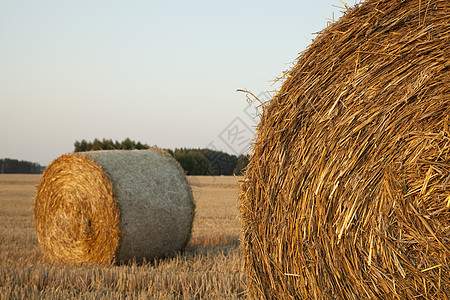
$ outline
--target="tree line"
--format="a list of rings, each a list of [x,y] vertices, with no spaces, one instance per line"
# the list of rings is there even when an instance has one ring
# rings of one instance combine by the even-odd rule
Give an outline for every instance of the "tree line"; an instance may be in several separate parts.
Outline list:
[[[164,149],[174,157],[178,161],[185,171],[187,175],[242,175],[249,160],[249,155],[241,155],[237,156],[220,151],[208,149],[184,148],[177,148],[174,150],[168,149]],[[108,139],[95,139],[91,142],[84,140],[74,142],[74,152],[78,152],[102,150],[123,150],[148,149],[151,147],[144,143],[134,141],[127,138],[121,142],[115,141]]]
[[[247,155],[240,155],[238,156],[229,154],[225,152],[203,148],[203,149],[182,148],[172,151],[168,151],[181,165],[188,175],[242,175],[250,157]]]
[[[4,174],[2,173],[9,174],[15,174],[19,173],[24,174],[38,174],[42,173],[45,167],[41,166],[40,164],[22,160],[10,159],[6,158],[4,159],[0,159],[0,174]]]
[[[121,142],[110,140],[112,139],[104,139],[100,140],[96,138],[91,142],[84,140],[79,141],[75,141],[74,146],[74,152],[81,152],[101,150],[133,150],[137,149],[140,150],[145,149],[149,149],[150,147],[149,145],[138,142],[133,141],[127,138]]]

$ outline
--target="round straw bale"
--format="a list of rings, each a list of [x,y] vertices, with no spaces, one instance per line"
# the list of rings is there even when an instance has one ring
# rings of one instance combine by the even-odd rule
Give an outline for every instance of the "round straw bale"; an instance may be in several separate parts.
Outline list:
[[[418,1],[369,0],[347,11],[339,20],[323,30],[307,49],[303,52],[275,97],[264,106],[251,159],[241,189],[242,249],[250,297],[262,299],[447,299],[450,295],[450,27],[450,2],[446,0]]]
[[[161,150],[153,149],[149,150],[118,151],[96,151],[63,155],[52,162],[45,170],[38,186],[34,206],[35,225],[39,243],[44,254],[49,260],[57,262],[90,263],[107,264],[113,262],[125,262],[131,259],[140,260],[166,256],[184,248],[189,241],[195,209],[191,189],[180,166],[172,157]]]

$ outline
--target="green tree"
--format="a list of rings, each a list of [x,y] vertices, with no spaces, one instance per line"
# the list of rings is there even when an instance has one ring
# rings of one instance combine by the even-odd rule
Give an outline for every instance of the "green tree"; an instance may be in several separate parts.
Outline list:
[[[123,150],[131,150],[135,149],[133,142],[128,138],[127,138],[123,141],[122,141],[121,145]]]
[[[188,175],[208,175],[210,172],[210,163],[206,157],[198,150],[192,149],[175,149],[173,156],[177,160]]]
[[[21,161],[14,159],[10,159],[6,158],[4,159],[0,159],[0,173],[10,173],[33,174],[37,174],[42,173],[44,167],[40,166],[39,164],[27,161]]]
[[[88,146],[87,141],[83,139],[80,143],[80,147],[79,152],[83,152],[88,151]]]
[[[233,172],[236,175],[243,175],[246,168],[249,162],[249,155],[244,155],[240,154],[237,160],[236,166]]]
[[[224,152],[208,149],[203,149],[199,151],[201,151],[204,155],[210,162],[211,166],[210,175],[232,175],[237,163],[237,157]]]
[[[102,149],[105,150],[111,150],[115,149],[115,147],[114,142],[110,139],[103,139],[102,142]]]
[[[74,152],[80,152],[81,143],[79,141],[75,141],[74,146]]]
[[[146,144],[142,144],[139,140],[139,142],[135,144],[135,149],[141,150],[145,149],[149,149],[150,147]]]
[[[146,144],[144,144],[139,141],[137,143],[129,138],[127,138],[121,142],[115,141],[114,143],[112,139],[107,139],[103,138],[101,141],[96,137],[93,142],[88,142],[84,139],[80,142],[75,140],[74,147],[74,152],[94,151],[103,150],[108,150],[121,149],[125,150],[142,149],[146,149],[151,148]]]
[[[208,160],[200,151],[196,150],[192,150],[188,152],[188,156],[193,162],[193,168],[191,176],[192,175],[205,175],[209,174],[210,170],[210,163]]]
[[[102,150],[103,150],[103,145],[101,141],[99,139],[95,138],[92,144],[91,150],[95,151]]]

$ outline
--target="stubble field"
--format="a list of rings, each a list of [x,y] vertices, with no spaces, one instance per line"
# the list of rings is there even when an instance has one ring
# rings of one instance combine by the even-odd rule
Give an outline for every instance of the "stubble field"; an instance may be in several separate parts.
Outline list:
[[[241,256],[239,250],[240,222],[238,218],[237,199],[238,188],[234,177],[212,177],[194,176],[188,177],[192,187],[197,208],[193,228],[192,238],[185,251],[169,258],[137,264],[100,266],[60,265],[47,262],[40,251],[34,227],[33,212],[33,198],[40,175],[0,174],[0,299],[166,299],[229,299],[246,298]]]

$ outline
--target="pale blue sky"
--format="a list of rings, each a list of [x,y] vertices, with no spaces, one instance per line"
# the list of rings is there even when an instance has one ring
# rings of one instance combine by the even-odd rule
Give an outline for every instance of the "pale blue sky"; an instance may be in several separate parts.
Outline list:
[[[205,147],[209,145],[230,153],[241,150],[224,143],[224,130],[230,126],[238,118],[250,127],[255,125],[243,111],[248,107],[245,95],[236,89],[248,89],[257,95],[266,90],[273,90],[272,81],[284,71],[290,68],[300,52],[310,44],[314,33],[326,27],[328,19],[340,17],[343,5],[337,0],[299,1],[39,1],[0,1],[0,158],[11,158],[36,162],[45,165],[62,154],[73,151],[74,140],[101,138],[109,138],[120,141],[127,137],[164,148],[186,147]]]

